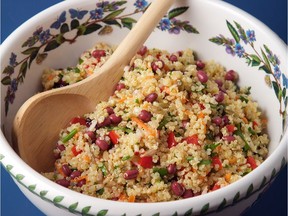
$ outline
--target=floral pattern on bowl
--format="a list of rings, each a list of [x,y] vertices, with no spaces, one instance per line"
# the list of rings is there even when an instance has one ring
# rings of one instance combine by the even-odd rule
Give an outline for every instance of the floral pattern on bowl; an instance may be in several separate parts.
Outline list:
[[[136,21],[132,16],[139,13],[143,13],[149,6],[149,3],[145,0],[136,0],[134,4],[135,10],[131,12],[126,12],[124,7],[127,1],[115,1],[111,2],[107,1],[100,2],[96,4],[96,8],[92,10],[80,10],[71,8],[67,11],[63,11],[51,25],[49,29],[43,29],[43,27],[38,27],[34,33],[22,44],[23,51],[21,53],[25,55],[25,58],[19,60],[14,52],[12,52],[9,61],[9,65],[5,67],[1,74],[5,75],[1,81],[2,85],[6,85],[7,87],[6,97],[4,98],[5,104],[5,114],[7,115],[10,105],[13,104],[19,84],[23,83],[27,72],[35,60],[36,64],[40,64],[45,60],[48,55],[49,51],[54,50],[66,42],[71,43],[69,44],[75,43],[78,37],[87,35],[97,31],[99,35],[104,35],[113,32],[113,27],[126,28],[131,29]],[[185,6],[170,9],[165,17],[162,18],[157,27],[160,31],[166,31],[170,34],[178,34],[182,31],[199,34],[198,30],[192,26],[189,21],[177,19],[178,16],[186,12],[189,7]],[[66,16],[71,16],[71,23],[66,22]],[[72,31],[75,34],[72,36],[65,34]],[[14,73],[18,71],[18,75]]]

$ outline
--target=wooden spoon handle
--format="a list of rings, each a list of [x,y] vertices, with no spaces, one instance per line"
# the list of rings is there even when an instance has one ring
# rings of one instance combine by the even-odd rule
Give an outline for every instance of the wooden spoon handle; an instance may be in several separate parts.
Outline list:
[[[155,28],[161,19],[174,2],[176,0],[154,0],[143,15],[142,15],[137,23],[123,40],[115,51],[105,64],[100,67],[94,74],[78,83],[66,87],[41,93],[42,94],[61,94],[65,93],[72,94],[82,95],[88,98],[96,104],[98,102],[102,100],[106,100],[109,96],[113,94],[114,88],[117,82],[119,81],[123,74],[123,68],[128,64],[131,59],[137,52],[144,43],[151,33]],[[95,91],[95,86],[97,86],[97,91]]]

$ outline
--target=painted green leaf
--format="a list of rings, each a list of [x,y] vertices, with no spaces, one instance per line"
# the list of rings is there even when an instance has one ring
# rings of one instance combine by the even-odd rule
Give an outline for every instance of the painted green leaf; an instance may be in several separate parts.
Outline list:
[[[69,211],[73,213],[73,211],[74,213],[78,205],[78,202],[71,204],[68,208]]]
[[[240,39],[239,35],[237,31],[230,22],[226,20],[226,23],[229,30],[236,42],[237,43],[239,43]]]
[[[252,54],[250,56],[252,60],[252,66],[259,66],[261,62],[260,58],[256,55]]]
[[[98,212],[97,215],[98,216],[103,216],[107,215],[108,211],[109,210],[102,210]]]
[[[8,65],[9,66],[6,66],[2,73],[5,74],[12,74],[14,72],[14,68],[12,66]]]
[[[31,53],[29,60],[29,66],[28,64],[29,68],[30,68],[33,61],[37,56],[39,51],[40,50],[35,50],[35,51]]]
[[[262,70],[268,74],[271,74],[271,70],[267,67],[265,66],[267,65],[263,65],[259,67],[259,70]]]
[[[160,216],[160,213],[156,213],[151,216]]]
[[[57,35],[57,37],[55,39],[58,44],[61,44],[65,42],[64,36],[61,34]]]
[[[191,25],[187,24],[183,26],[184,30],[188,33],[192,33],[199,34],[199,31]]]
[[[260,188],[260,189],[264,187],[266,183],[267,179],[265,176],[264,177],[261,183]]]
[[[64,198],[64,196],[56,196],[53,200],[54,203],[58,203],[62,201]]]
[[[126,216],[126,213],[125,213],[121,216]]]
[[[39,51],[40,47],[31,47],[27,49],[22,52],[22,54],[27,55],[29,55],[36,51]]]
[[[110,25],[115,25],[119,27],[120,29],[122,27],[120,23],[116,20],[106,20],[108,21],[103,21],[105,24]]]
[[[86,26],[82,25],[81,25],[77,27],[78,31],[77,32],[77,36],[83,35],[86,30]]]
[[[106,17],[105,16],[103,20],[106,21],[113,19],[122,13],[125,9],[126,8],[123,8],[118,10],[111,12],[113,13],[108,14]]]
[[[28,66],[27,60],[25,61],[21,64],[21,66],[19,72],[24,78],[26,75],[27,70]]]
[[[63,23],[65,24],[61,25],[60,30],[61,34],[63,34],[67,32],[69,32],[69,27],[67,23]]]
[[[193,212],[193,208],[190,209],[184,213],[184,216],[191,216]]]
[[[275,177],[276,173],[276,169],[274,168],[272,171],[270,180],[271,180]]]
[[[8,172],[11,171],[11,168],[12,170],[13,166],[8,164],[7,166],[6,164],[6,169]]]
[[[267,67],[270,72],[268,73],[272,73],[271,70],[270,62],[269,62],[268,58],[264,52],[262,48],[261,51],[261,52],[264,62],[265,62],[265,66]]]
[[[100,35],[104,35],[109,34],[113,32],[113,28],[109,25],[105,25],[98,33]]]
[[[0,154],[0,161],[6,157],[2,154]]]
[[[209,41],[215,43],[215,44],[220,45],[224,44],[224,40],[220,37],[212,37],[214,38],[210,38]]]
[[[98,24],[92,24],[87,26],[86,27],[86,28],[83,34],[86,35],[94,32],[101,28],[102,26]]]
[[[171,19],[176,17],[182,14],[187,11],[189,7],[177,7],[179,8],[175,8],[169,11],[168,14],[168,18]]]
[[[15,176],[16,180],[20,181],[24,179],[25,176],[21,174],[18,174]]]
[[[279,87],[276,81],[272,81],[272,86],[276,95],[279,101],[279,98],[282,98],[278,96],[281,94],[280,91]]]
[[[10,85],[11,84],[11,80],[10,76],[5,76],[1,81],[2,84],[5,85]]]
[[[30,191],[34,191],[36,188],[36,184],[32,185],[29,185],[28,188]]]
[[[55,40],[52,40],[48,43],[44,49],[44,52],[47,52],[55,49],[61,45],[54,39]]]
[[[76,29],[78,28],[80,24],[78,20],[77,19],[73,19],[70,24],[70,26],[71,30]]]
[[[87,206],[82,209],[82,213],[83,215],[87,215],[89,212],[91,208],[91,206]]]
[[[238,193],[234,196],[233,200],[233,204],[234,204],[239,200],[240,196],[240,192],[236,192]]]
[[[40,191],[40,196],[42,197],[47,196],[45,195],[49,192],[45,190],[42,191]]]
[[[220,205],[218,206],[217,211],[221,211],[225,206],[227,202],[225,198],[224,198]]]
[[[285,157],[283,157],[281,163],[281,168],[282,168],[286,165],[286,161]],[[1,154],[0,156],[0,161],[1,159]]]
[[[200,214],[205,214],[209,209],[209,203],[208,203],[204,205],[201,210]]]
[[[5,116],[7,116],[9,109],[9,100],[7,99],[5,99]]]
[[[285,99],[286,95],[286,88],[283,88],[282,95],[283,99]]]
[[[36,62],[37,64],[41,64],[46,58],[48,55],[47,53],[41,53],[39,54],[38,54],[36,58]]]
[[[133,23],[134,23],[138,22],[134,19],[130,18],[122,18],[121,21],[122,25],[127,28],[130,29],[132,29],[133,25]]]
[[[254,187],[253,184],[250,184],[250,185],[247,190],[246,195],[246,197],[249,197],[253,191]]]
[[[245,31],[240,24],[235,21],[234,22],[240,34],[242,39],[245,41],[247,40],[247,36],[245,32]]]
[[[177,210],[172,216],[178,216]]]

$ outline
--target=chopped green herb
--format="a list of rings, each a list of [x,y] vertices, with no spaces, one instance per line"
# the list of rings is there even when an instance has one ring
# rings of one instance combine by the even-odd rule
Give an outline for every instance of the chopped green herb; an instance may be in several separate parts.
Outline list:
[[[73,129],[72,131],[61,139],[62,142],[65,143],[68,141],[78,132],[77,129]]]
[[[210,107],[213,109],[216,109],[218,105],[216,104],[214,104],[210,103]]]
[[[203,159],[203,160],[200,161],[198,165],[209,165],[213,162],[212,161],[208,159],[208,160]]]
[[[250,127],[249,126],[248,130],[252,135],[256,135],[256,132]]]
[[[193,160],[194,157],[192,156],[188,156],[186,159],[188,162],[192,160]]]
[[[168,170],[166,168],[162,168],[154,167],[153,170],[154,173],[157,172],[159,173],[161,177],[162,177],[168,174]]]
[[[96,192],[98,195],[102,195],[104,192],[104,188],[102,188],[96,191]]]
[[[241,95],[240,98],[241,101],[244,102],[248,103],[250,101],[248,99]]]
[[[242,176],[244,176],[251,172],[253,170],[251,168],[247,168],[243,174]]]
[[[138,97],[135,101],[135,103],[140,104]]]
[[[77,67],[75,67],[74,70],[76,73],[80,73],[81,72],[79,68]]]
[[[84,60],[80,58],[79,57],[78,64],[81,65],[84,61]]]
[[[247,88],[246,95],[250,95],[251,93],[251,86],[250,86]]]
[[[166,118],[164,117],[159,124],[158,128],[156,128],[161,130],[169,121],[168,118]]]
[[[116,130],[120,130],[126,133],[130,133],[134,131],[133,130],[129,128],[125,127],[121,127],[119,126],[113,127],[114,126],[106,128],[109,130],[107,131]]]
[[[250,147],[249,145],[245,139],[245,138],[241,130],[241,124],[238,124],[237,126],[237,130],[233,133],[236,135],[237,135],[244,141],[245,145],[243,148],[243,149],[246,153],[249,149],[250,151]]]
[[[214,144],[209,144],[204,146],[204,148],[205,150],[210,149],[213,151],[215,149],[217,149],[215,148],[221,144],[219,143],[212,143]]]
[[[107,168],[105,167],[106,166],[102,164],[102,165],[98,167],[101,169],[103,175],[106,176],[107,174]]]
[[[214,140],[214,136],[212,132],[210,132],[206,134],[206,138],[209,140]]]
[[[122,161],[125,161],[130,159],[132,157],[129,155],[122,157]]]

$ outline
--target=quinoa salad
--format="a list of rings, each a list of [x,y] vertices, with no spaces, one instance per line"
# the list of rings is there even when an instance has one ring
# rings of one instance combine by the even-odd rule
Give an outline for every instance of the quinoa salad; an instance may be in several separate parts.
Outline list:
[[[129,202],[157,202],[177,200],[196,196],[220,189],[240,179],[255,169],[264,161],[268,154],[268,147],[269,139],[266,131],[267,121],[250,95],[250,87],[241,87],[237,86],[238,73],[231,69],[226,69],[214,61],[206,61],[198,59],[191,49],[170,53],[164,50],[152,49],[143,46],[124,69],[124,74],[115,88],[114,94],[106,101],[101,101],[96,107],[94,112],[88,113],[83,116],[75,116],[59,134],[59,139],[54,149],[55,161],[55,171],[48,173],[42,173],[48,178],[63,186],[84,194],[105,199]],[[78,64],[74,67],[56,70],[48,69],[43,73],[42,82],[45,90],[71,84],[79,81],[94,73],[109,57],[116,48],[100,43],[91,49],[86,51],[80,56]]]

